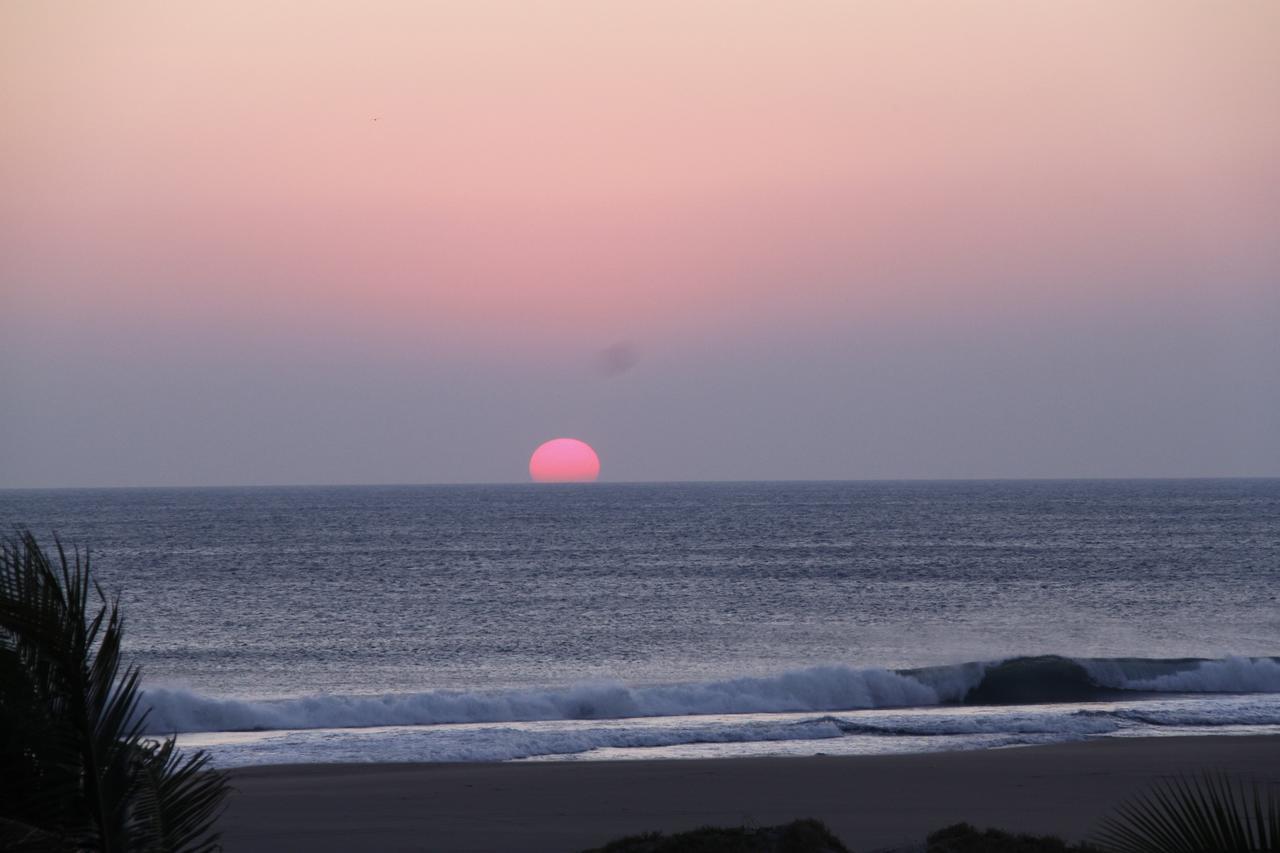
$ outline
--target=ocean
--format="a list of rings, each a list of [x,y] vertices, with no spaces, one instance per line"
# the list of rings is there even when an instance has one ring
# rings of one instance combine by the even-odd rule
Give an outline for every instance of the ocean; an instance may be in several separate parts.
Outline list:
[[[988,748],[1103,737],[1280,732],[1280,479],[1230,480],[857,482],[245,488],[0,491],[0,523],[87,548],[103,587],[120,595],[127,621],[126,652],[143,668],[149,731],[208,749],[220,766],[323,761],[574,760],[873,753]]]

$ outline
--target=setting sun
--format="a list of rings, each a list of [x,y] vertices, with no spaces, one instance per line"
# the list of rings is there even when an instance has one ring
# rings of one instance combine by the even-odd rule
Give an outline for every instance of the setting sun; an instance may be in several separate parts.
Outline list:
[[[531,456],[529,464],[530,477],[536,482],[592,482],[598,478],[600,467],[599,459],[595,451],[587,443],[571,438],[557,438],[541,444]]]

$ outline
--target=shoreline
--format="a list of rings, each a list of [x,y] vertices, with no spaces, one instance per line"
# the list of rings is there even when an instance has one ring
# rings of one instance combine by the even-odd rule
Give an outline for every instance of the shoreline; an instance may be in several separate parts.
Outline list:
[[[236,792],[221,823],[226,851],[349,850],[578,851],[638,832],[683,830],[705,825],[770,825],[808,817],[824,821],[852,850],[863,851],[922,841],[927,832],[958,822],[1081,839],[1120,801],[1167,775],[1211,769],[1280,782],[1280,736],[1264,735],[1112,738],[1067,743],[982,750],[888,755],[422,764],[375,763],[266,765],[228,770]]]

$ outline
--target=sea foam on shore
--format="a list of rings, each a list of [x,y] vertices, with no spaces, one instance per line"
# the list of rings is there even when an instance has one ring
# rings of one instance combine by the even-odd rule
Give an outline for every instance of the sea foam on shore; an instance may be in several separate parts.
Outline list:
[[[1001,705],[1034,702],[1080,702],[1124,697],[1125,693],[1280,693],[1280,661],[1273,658],[1230,658],[1217,660],[1083,659],[1036,657],[903,670],[871,669],[831,666],[798,670],[767,678],[744,678],[685,684],[630,686],[615,682],[599,682],[539,690],[479,691],[433,691],[375,696],[320,695],[270,700],[248,700],[212,697],[185,690],[160,688],[148,689],[143,704],[151,707],[146,729],[153,733],[291,729],[606,719],[783,712],[817,712],[959,704]]]
[[[471,692],[441,691],[382,696],[318,696],[273,700],[218,699],[177,690],[150,690],[150,732],[184,731],[183,742],[209,748],[220,765],[350,761],[487,761],[538,758],[704,757],[945,751],[1061,742],[1100,737],[1280,733],[1280,663],[1271,658],[1207,660],[1076,659],[1028,658],[901,671],[823,667],[758,678],[687,684],[630,687],[614,683],[580,685],[564,689]]]

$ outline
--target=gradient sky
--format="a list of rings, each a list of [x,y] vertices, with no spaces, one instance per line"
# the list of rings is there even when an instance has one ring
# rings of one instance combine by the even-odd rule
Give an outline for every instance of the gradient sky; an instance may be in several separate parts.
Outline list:
[[[1280,475],[1280,2],[1035,2],[699,2],[386,2],[76,2],[6,0],[0,21],[0,486],[451,482],[522,481],[535,446],[561,434],[587,440],[600,452],[603,480]]]

